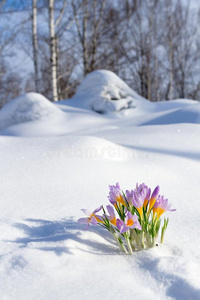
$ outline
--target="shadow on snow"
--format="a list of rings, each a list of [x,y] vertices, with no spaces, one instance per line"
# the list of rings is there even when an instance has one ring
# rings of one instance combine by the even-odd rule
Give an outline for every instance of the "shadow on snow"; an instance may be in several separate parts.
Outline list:
[[[20,247],[28,247],[31,242],[35,249],[39,249],[45,251],[54,251],[56,255],[60,256],[64,253],[73,254],[72,249],[78,249],[82,251],[100,255],[117,255],[118,253],[116,250],[116,243],[109,232],[99,226],[90,226],[89,232],[95,234],[95,240],[93,235],[91,239],[87,239],[83,237],[84,226],[76,222],[71,219],[64,219],[59,221],[55,221],[36,219],[25,219],[24,221],[31,224],[19,223],[14,224],[15,227],[22,230],[27,237],[18,238],[12,242],[20,244]],[[76,246],[70,247],[69,243],[64,244],[62,243],[70,240],[77,242]],[[108,242],[106,243],[98,241],[98,236]],[[88,247],[81,247],[83,245]],[[43,244],[46,242],[47,245]]]
[[[55,221],[36,219],[25,219],[23,223],[18,223],[14,224],[15,227],[22,230],[27,237],[22,237],[10,242],[16,243],[20,245],[20,247],[29,247],[29,243],[33,249],[38,249],[42,251],[53,251],[56,255],[60,256],[63,254],[68,254],[73,255],[75,249],[92,254],[99,255],[119,255],[116,244],[110,233],[99,226],[90,226],[89,234],[93,234],[91,239],[84,237],[84,226],[77,223],[72,219],[63,219],[59,221]],[[189,281],[181,276],[168,272],[159,268],[160,257],[156,259],[145,255],[141,253],[136,257],[134,256],[139,269],[144,270],[146,275],[149,276],[148,274],[158,282],[160,282],[166,286],[166,295],[178,300],[200,300],[200,290],[192,286]],[[77,242],[74,244],[70,245],[70,241]],[[101,236],[102,242],[97,240]],[[105,240],[105,244],[103,240]]]
[[[157,282],[161,282],[165,286],[167,286],[166,293],[166,295],[173,298],[173,299],[180,300],[199,300],[200,298],[200,289],[196,289],[195,287],[191,285],[189,281],[181,276],[168,272],[159,268],[159,266],[160,258],[154,259],[151,257],[145,257],[143,256],[139,261],[139,267],[144,270],[152,276]],[[176,259],[176,257],[173,258]]]

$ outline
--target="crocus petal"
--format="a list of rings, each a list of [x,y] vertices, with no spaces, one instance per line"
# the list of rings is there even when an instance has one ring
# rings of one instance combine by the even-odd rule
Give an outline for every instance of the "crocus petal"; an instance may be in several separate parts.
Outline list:
[[[138,220],[138,216],[137,215],[133,215],[129,212],[127,215],[126,220],[127,224],[127,228],[131,228],[132,229],[136,228],[140,230],[142,230],[142,228]],[[129,224],[133,223],[132,224],[132,225]],[[130,222],[131,221],[133,222]]]
[[[89,219],[87,218],[82,218],[78,219],[78,222],[82,224],[88,224],[89,223]]]
[[[122,234],[127,231],[128,231],[130,227],[127,226],[122,220],[118,219],[117,218],[116,225],[120,232]]]
[[[90,223],[95,226],[97,225],[97,221],[95,217],[93,215],[90,220]]]
[[[116,224],[118,229],[120,230],[120,229],[124,222],[122,220],[118,219],[117,218]]]
[[[134,192],[135,191],[131,190],[132,191],[126,190],[125,195],[126,193],[126,198],[129,204],[130,205],[131,205],[133,201]]]
[[[89,218],[91,216],[91,212],[86,209],[81,209]]]
[[[119,184],[118,182],[116,185],[117,186],[111,185],[113,186],[109,185],[109,189],[110,189],[108,198],[111,203],[111,204],[115,206],[117,202],[122,203],[124,206],[125,204],[124,199],[123,199],[121,191]]]
[[[114,209],[111,205],[107,205],[106,207],[108,211],[109,214],[112,218],[116,216],[115,215]]]
[[[121,229],[120,232],[122,234],[128,231],[130,227],[129,227],[124,224]]]
[[[101,206],[94,210],[93,213],[94,214],[100,211],[103,207],[102,204]]]
[[[157,198],[157,197],[159,193],[160,188],[158,185],[154,190],[152,194],[151,199],[153,199]]]
[[[132,218],[135,224],[135,222],[138,222],[138,216],[137,215],[133,215]]]
[[[168,199],[164,199],[164,196],[161,196],[159,195],[153,207],[153,211],[154,219],[156,214],[157,214],[157,218],[161,218],[160,217],[164,212],[169,211],[174,211],[177,209],[171,209],[171,204],[168,203]]]
[[[117,181],[116,185],[117,189],[121,190],[119,183]]]
[[[111,224],[114,224],[112,225],[116,226],[116,218],[115,214],[114,209],[111,205],[108,205],[107,207],[108,213],[111,215],[107,216],[107,217]]]
[[[132,219],[133,217],[134,216],[130,213],[132,212],[128,212],[126,216],[128,220],[129,219]]]
[[[108,198],[111,204],[115,206],[117,202],[115,201],[117,200],[112,200],[109,196]]]
[[[154,190],[150,199],[149,202],[148,214],[149,214],[151,210],[154,206],[157,200],[157,197],[159,193],[159,189],[160,189],[158,185]]]
[[[82,218],[78,219],[78,222],[81,224],[86,224],[85,230],[88,230],[90,223],[89,219],[87,218]]]
[[[119,219],[117,219],[116,224],[116,225],[120,232],[120,234],[123,229],[124,225],[125,225],[123,221]]]
[[[94,215],[94,216],[96,219],[98,223],[103,223],[103,217],[99,215]]]
[[[134,228],[141,230],[142,230],[141,223],[140,225],[139,221],[137,221],[134,223],[135,227]]]
[[[151,194],[151,189],[149,188],[146,193],[146,199],[149,199]]]

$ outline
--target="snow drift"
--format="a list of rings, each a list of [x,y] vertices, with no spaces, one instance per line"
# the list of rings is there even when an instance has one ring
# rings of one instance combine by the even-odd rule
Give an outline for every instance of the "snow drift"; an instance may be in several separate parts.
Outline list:
[[[41,119],[44,117],[54,116],[59,114],[60,115],[63,113],[53,104],[46,98],[40,94],[34,93],[28,93],[23,95],[16,98],[4,106],[0,111],[0,130],[1,130],[12,125],[35,120]]]
[[[192,101],[190,100],[192,104],[188,106],[186,101],[186,105],[181,107],[169,110],[164,112],[161,110],[162,106],[160,104],[160,111],[158,115],[150,116],[150,120],[141,123],[141,125],[159,125],[170,124],[183,123],[200,124],[200,103],[196,101]],[[170,103],[172,108],[173,106],[173,102],[176,102],[175,104],[177,103],[175,99],[171,102]]]
[[[125,82],[112,72],[107,70],[98,70],[92,72],[88,74],[79,87],[74,97],[67,102],[68,105],[74,106],[82,108],[91,109],[99,113],[107,113],[115,111],[119,111],[123,109],[129,108],[133,108],[136,106],[138,101],[147,101],[140,96],[129,87]]]
[[[75,107],[69,107],[64,100],[59,104],[52,104],[39,94],[27,94],[6,105],[0,112],[0,126],[15,125],[0,131],[0,199],[0,299],[15,300],[67,300],[92,299],[99,300],[103,298],[116,300],[125,298],[143,300],[195,300],[200,299],[200,249],[199,234],[200,218],[199,201],[200,187],[199,183],[200,169],[200,127],[198,123],[200,114],[199,103],[186,100],[169,101],[155,104],[139,98],[124,87],[136,108],[108,115],[98,114],[91,110],[90,101],[97,99],[102,103],[102,90],[106,94],[106,85],[120,97],[119,79],[110,72],[99,71],[108,77],[102,76],[102,84],[96,80],[93,88],[92,81],[79,88],[80,97],[70,101]],[[161,193],[165,195],[177,210],[174,214],[165,213],[170,219],[164,245],[136,253],[132,256],[119,253],[117,245],[110,235],[103,228],[91,227],[89,231],[76,222],[82,215],[81,208],[92,210],[102,204],[107,206],[108,184],[119,182],[123,190],[134,188],[136,182],[140,183],[144,182],[151,186],[160,185]],[[104,101],[110,103],[123,103],[123,99],[112,100],[110,91]],[[145,123],[150,122],[145,126],[140,126]],[[109,75],[113,82],[108,80]],[[81,110],[80,105],[86,108]]]

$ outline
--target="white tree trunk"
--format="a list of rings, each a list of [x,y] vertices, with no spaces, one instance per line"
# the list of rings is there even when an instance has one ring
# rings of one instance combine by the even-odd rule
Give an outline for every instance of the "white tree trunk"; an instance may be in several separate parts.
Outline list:
[[[50,42],[51,68],[52,85],[53,97],[53,101],[58,101],[57,82],[57,69],[56,62],[57,64],[56,51],[56,39],[55,32],[54,13],[54,0],[49,0],[49,24],[50,38]]]
[[[88,0],[84,0],[84,10],[83,23],[82,27],[83,25],[83,36],[82,40],[83,54],[84,73],[84,76],[86,76],[88,72],[88,61],[87,44],[87,29],[88,13]]]
[[[170,70],[170,78],[169,82],[170,80],[169,85],[170,83],[169,90],[169,100],[172,100],[173,98],[173,83],[174,79],[173,68],[173,47],[171,39],[169,42],[169,54]]]
[[[37,31],[37,0],[32,0],[32,36],[33,50],[33,54],[34,72],[34,76],[35,86],[36,92],[39,92],[39,76],[38,59],[38,48]]]
[[[159,66],[157,53],[155,53],[155,80],[156,96],[156,100],[157,102],[160,101],[160,91],[159,78],[158,74]]]

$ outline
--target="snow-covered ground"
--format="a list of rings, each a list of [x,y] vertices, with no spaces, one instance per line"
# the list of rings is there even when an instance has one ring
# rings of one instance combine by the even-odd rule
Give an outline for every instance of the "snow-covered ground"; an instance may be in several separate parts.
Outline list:
[[[83,96],[75,96],[76,105],[66,101],[56,104],[49,103],[44,97],[35,94],[27,95],[6,105],[0,112],[0,174],[1,178],[0,191],[1,200],[0,213],[0,300],[23,300],[110,299],[157,299],[200,300],[200,242],[199,238],[200,218],[199,198],[200,192],[200,103],[189,100],[179,100],[163,102],[154,104],[132,95],[134,107],[111,113],[110,109],[106,110],[107,114],[98,114],[89,106],[80,104],[82,98],[87,100],[87,94],[93,94],[93,86],[88,86]],[[135,188],[136,182],[144,182],[152,188],[159,184],[161,188],[161,194],[165,195],[178,211],[166,214],[170,219],[164,245],[129,255],[121,254],[112,236],[101,228],[91,227],[87,232],[76,220],[83,216],[80,208],[86,208],[92,211],[98,206],[107,204],[108,186],[117,182],[125,189]],[[110,76],[108,81],[110,86],[117,81]],[[114,85],[113,92],[118,93]],[[101,93],[97,91],[99,101]]]
[[[145,99],[140,96],[135,92],[122,80],[116,75],[112,72],[107,70],[97,70],[87,75],[87,76],[78,88],[76,93],[74,97],[69,101],[67,105],[89,109],[101,113],[107,113],[115,111],[119,111],[123,109],[136,107],[139,99],[141,104],[141,102],[146,102]]]

